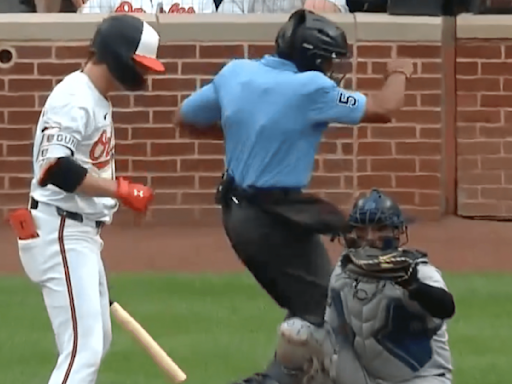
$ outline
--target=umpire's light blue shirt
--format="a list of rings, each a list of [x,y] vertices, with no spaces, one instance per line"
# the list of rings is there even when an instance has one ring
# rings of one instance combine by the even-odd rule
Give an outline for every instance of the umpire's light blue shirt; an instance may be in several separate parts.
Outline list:
[[[304,188],[309,183],[314,165],[314,158],[322,135],[329,123],[356,125],[361,121],[365,111],[366,97],[359,93],[350,93],[340,88],[324,74],[312,71],[300,73],[293,63],[274,56],[265,56],[260,60],[235,60],[227,64],[215,77],[212,82],[199,90],[186,99],[181,108],[181,117],[184,122],[200,127],[220,122],[224,131],[227,168],[239,186],[267,188],[277,187]]]

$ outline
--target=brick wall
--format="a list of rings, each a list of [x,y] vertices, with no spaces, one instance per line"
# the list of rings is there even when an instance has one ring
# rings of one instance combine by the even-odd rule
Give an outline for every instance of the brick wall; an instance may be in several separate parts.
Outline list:
[[[362,126],[355,130],[349,127],[339,127],[328,134],[322,144],[311,189],[342,206],[346,206],[358,191],[379,187],[390,192],[409,210],[424,217],[437,218],[440,212],[440,118],[441,88],[439,44],[362,43],[354,47],[358,60],[354,85],[362,91],[370,92],[381,87],[387,60],[393,55],[414,58],[418,75],[410,82],[405,109],[396,116],[395,122],[389,125],[374,125]],[[149,93],[117,94],[111,99],[115,107],[116,146],[117,166],[120,174],[129,175],[156,188],[157,194],[150,218],[158,223],[195,218],[205,221],[218,215],[213,203],[214,187],[223,168],[223,142],[193,141],[182,137],[171,124],[173,111],[183,99],[219,69],[226,60],[235,57],[256,57],[273,49],[269,44],[248,44],[235,43],[218,45],[172,44],[161,47],[161,55],[167,67],[167,76],[151,78]],[[12,43],[19,60],[9,69],[0,69],[0,142],[1,146],[0,173],[0,207],[25,206],[31,171],[31,148],[34,128],[48,92],[66,74],[79,68],[87,55],[86,44],[54,45],[50,44],[22,45]]]
[[[456,83],[458,96],[457,136],[458,170],[458,213],[463,216],[489,216],[512,217],[512,126],[512,62],[512,45],[510,41],[488,40],[459,40],[457,47],[457,79]]]

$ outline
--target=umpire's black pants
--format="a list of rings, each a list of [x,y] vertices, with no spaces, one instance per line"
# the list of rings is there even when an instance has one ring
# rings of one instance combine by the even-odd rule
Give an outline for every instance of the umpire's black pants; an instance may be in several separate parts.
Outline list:
[[[258,282],[277,303],[281,307],[288,311],[288,316],[300,317],[314,324],[323,324],[329,281],[333,268],[326,250],[319,236],[286,219],[263,211],[259,208],[243,200],[238,203],[232,202],[222,208],[224,228],[234,250],[239,258],[253,275]]]

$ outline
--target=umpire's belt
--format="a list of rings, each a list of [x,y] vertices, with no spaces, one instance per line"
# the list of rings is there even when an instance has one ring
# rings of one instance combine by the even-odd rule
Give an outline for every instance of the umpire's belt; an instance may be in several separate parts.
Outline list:
[[[258,206],[270,204],[282,203],[292,198],[296,198],[302,195],[302,191],[300,189],[290,188],[256,188],[258,187],[241,188],[237,186],[234,186],[231,191],[231,196],[240,201],[246,201],[258,205]]]
[[[81,223],[87,224],[88,223],[92,223],[97,229],[101,229],[105,223],[101,221],[93,221],[85,219],[83,215],[79,213],[65,210],[59,207],[54,206],[50,204],[45,204],[53,208],[60,217],[64,217],[71,220]],[[31,210],[39,210],[41,203],[37,200],[30,196],[30,203],[29,205]]]

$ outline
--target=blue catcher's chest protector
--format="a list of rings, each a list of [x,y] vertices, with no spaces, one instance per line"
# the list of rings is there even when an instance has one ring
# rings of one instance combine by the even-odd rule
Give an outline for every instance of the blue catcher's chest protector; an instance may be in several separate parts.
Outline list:
[[[333,329],[339,344],[350,342],[359,358],[360,362],[370,376],[388,383],[407,381],[425,371],[436,370],[442,372],[442,367],[439,361],[449,361],[449,351],[447,359],[442,354],[447,342],[439,339],[438,331],[442,336],[445,325],[441,320],[432,318],[415,302],[409,299],[406,291],[388,281],[356,279],[346,274],[338,263],[331,277],[326,321]]]

